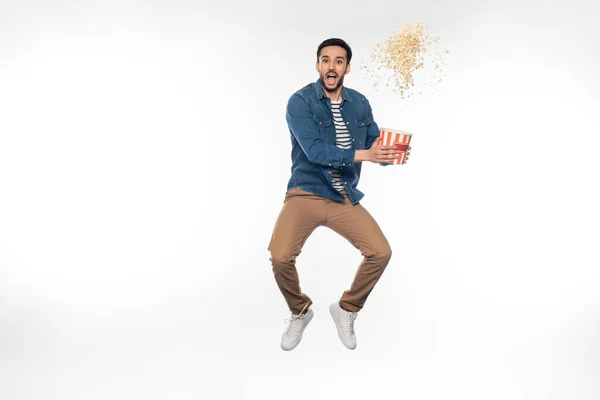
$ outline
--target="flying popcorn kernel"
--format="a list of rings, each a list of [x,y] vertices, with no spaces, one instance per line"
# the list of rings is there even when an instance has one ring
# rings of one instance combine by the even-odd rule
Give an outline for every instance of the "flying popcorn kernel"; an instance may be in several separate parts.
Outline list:
[[[416,75],[419,85],[432,86],[431,83],[441,83],[444,63],[443,55],[450,52],[446,49],[440,49],[437,45],[441,37],[430,37],[426,27],[418,21],[412,25],[406,23],[403,28],[394,30],[392,35],[381,44],[377,44],[371,56],[372,66],[362,65],[361,68],[371,83],[372,87],[376,89],[383,86],[382,83],[394,93],[399,94],[402,99],[410,97],[413,93]],[[415,90],[422,95],[423,89]]]

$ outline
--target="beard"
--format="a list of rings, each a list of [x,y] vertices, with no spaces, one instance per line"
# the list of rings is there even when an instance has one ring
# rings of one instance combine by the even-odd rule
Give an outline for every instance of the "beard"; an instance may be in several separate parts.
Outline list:
[[[346,75],[338,76],[338,80],[336,85],[332,88],[330,88],[326,86],[327,76],[328,72],[326,73],[321,75],[322,86],[326,92],[333,93],[337,91],[343,84],[344,76]]]

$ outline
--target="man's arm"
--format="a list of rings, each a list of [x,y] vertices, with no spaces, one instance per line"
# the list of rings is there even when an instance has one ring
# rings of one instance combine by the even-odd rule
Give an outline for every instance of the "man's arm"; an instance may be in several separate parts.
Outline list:
[[[308,103],[297,94],[293,94],[289,99],[286,110],[286,119],[290,130],[300,145],[310,162],[331,166],[352,165],[355,161],[356,149],[343,149],[336,146],[325,143],[319,131],[318,123],[314,120],[312,111]]]
[[[355,163],[359,162],[368,161],[372,161],[371,158],[369,150],[356,150],[355,155],[354,161]]]

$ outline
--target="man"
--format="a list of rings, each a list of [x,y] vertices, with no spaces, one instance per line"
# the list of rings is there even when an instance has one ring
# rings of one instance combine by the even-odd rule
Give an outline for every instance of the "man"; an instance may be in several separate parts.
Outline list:
[[[343,86],[344,76],[350,72],[351,49],[345,41],[334,38],[326,40],[318,46],[316,68],[320,78],[293,94],[287,104],[286,117],[292,140],[292,171],[282,209],[276,221],[269,246],[274,276],[292,314],[281,341],[282,350],[292,350],[299,344],[304,330],[313,317],[310,298],[301,291],[295,261],[308,237],[318,226],[326,226],[347,239],[364,256],[349,290],[345,291],[339,300],[329,306],[341,342],[349,349],[356,349],[356,336],[354,330],[354,320],[389,262],[392,252],[388,242],[377,223],[359,202],[364,195],[357,189],[362,165],[365,161],[387,165],[398,155],[396,147],[379,145],[379,127],[374,120],[369,102],[361,93]]]

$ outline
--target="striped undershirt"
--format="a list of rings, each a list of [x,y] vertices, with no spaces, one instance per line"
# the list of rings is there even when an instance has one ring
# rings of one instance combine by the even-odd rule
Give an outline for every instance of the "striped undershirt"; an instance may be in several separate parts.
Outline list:
[[[343,120],[340,112],[341,100],[336,102],[331,101],[331,108],[336,131],[336,146],[343,149],[352,149],[351,137],[346,124]],[[333,167],[332,174],[332,184],[335,189],[340,192],[345,191],[342,178],[340,174],[340,167]]]

